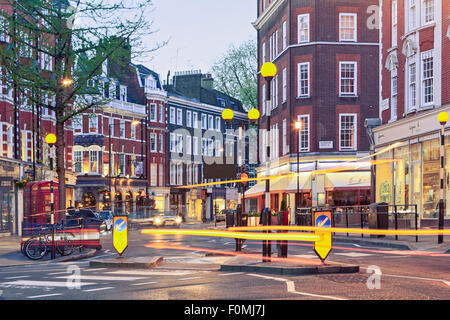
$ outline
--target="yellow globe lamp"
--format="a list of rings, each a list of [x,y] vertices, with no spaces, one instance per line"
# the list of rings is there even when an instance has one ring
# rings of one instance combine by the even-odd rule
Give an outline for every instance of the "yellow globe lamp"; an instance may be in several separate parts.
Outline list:
[[[449,120],[449,116],[447,112],[440,112],[438,116],[438,120],[441,125],[445,125],[448,121]]]
[[[57,139],[56,135],[52,133],[50,133],[46,135],[45,140],[47,144],[52,145],[56,143]]]
[[[249,120],[253,123],[257,121],[260,117],[260,113],[258,109],[254,108],[250,110],[249,109],[248,116]]]
[[[224,109],[222,112],[222,118],[228,123],[233,119],[234,115],[234,114],[233,110],[229,109]]]
[[[276,65],[270,62],[266,62],[261,68],[261,74],[266,80],[270,80],[277,74],[277,70]]]

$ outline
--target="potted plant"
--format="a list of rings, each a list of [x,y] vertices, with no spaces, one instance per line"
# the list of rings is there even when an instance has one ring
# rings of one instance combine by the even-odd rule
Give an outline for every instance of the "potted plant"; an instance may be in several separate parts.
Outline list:
[[[259,224],[260,217],[260,213],[256,212],[250,212],[248,215],[248,226],[258,226]]]

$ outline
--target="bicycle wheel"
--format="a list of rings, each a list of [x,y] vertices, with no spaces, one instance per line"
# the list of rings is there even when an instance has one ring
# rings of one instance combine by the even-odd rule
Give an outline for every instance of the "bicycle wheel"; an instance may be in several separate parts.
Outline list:
[[[30,259],[34,260],[38,260],[42,258],[46,255],[48,249],[46,244],[45,242],[40,240],[41,239],[30,239],[26,245],[25,248],[25,255]]]
[[[63,239],[65,240],[59,242],[56,247],[57,252],[62,256],[66,256],[72,254],[74,250],[74,246],[71,240],[67,239]]]

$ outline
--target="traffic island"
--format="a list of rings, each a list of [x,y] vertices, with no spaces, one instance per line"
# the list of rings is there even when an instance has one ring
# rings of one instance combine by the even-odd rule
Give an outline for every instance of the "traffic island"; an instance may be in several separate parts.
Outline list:
[[[260,261],[252,263],[247,259],[243,257],[235,257],[228,260],[226,264],[221,265],[219,271],[230,272],[247,272],[271,274],[295,276],[296,275],[332,274],[341,274],[358,273],[360,268],[358,265],[352,265],[340,263],[327,262],[323,265],[316,266],[316,265],[309,266],[305,265],[295,265],[289,262],[274,261],[272,262],[262,262]]]
[[[91,260],[89,264],[90,267],[115,268],[123,268],[142,269],[146,269],[153,268],[160,264],[163,260],[163,257],[134,257],[126,258],[122,257],[118,257],[113,259]]]

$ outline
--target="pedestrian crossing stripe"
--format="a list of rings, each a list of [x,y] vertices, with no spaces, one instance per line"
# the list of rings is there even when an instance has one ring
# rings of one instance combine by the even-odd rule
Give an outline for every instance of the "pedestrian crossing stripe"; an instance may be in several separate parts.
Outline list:
[[[15,280],[17,281],[6,282],[0,283],[0,286],[15,286],[34,287],[67,287],[67,281],[45,281],[25,280]],[[94,285],[98,283],[84,282],[85,283],[81,282],[77,283],[77,285],[83,286]]]

